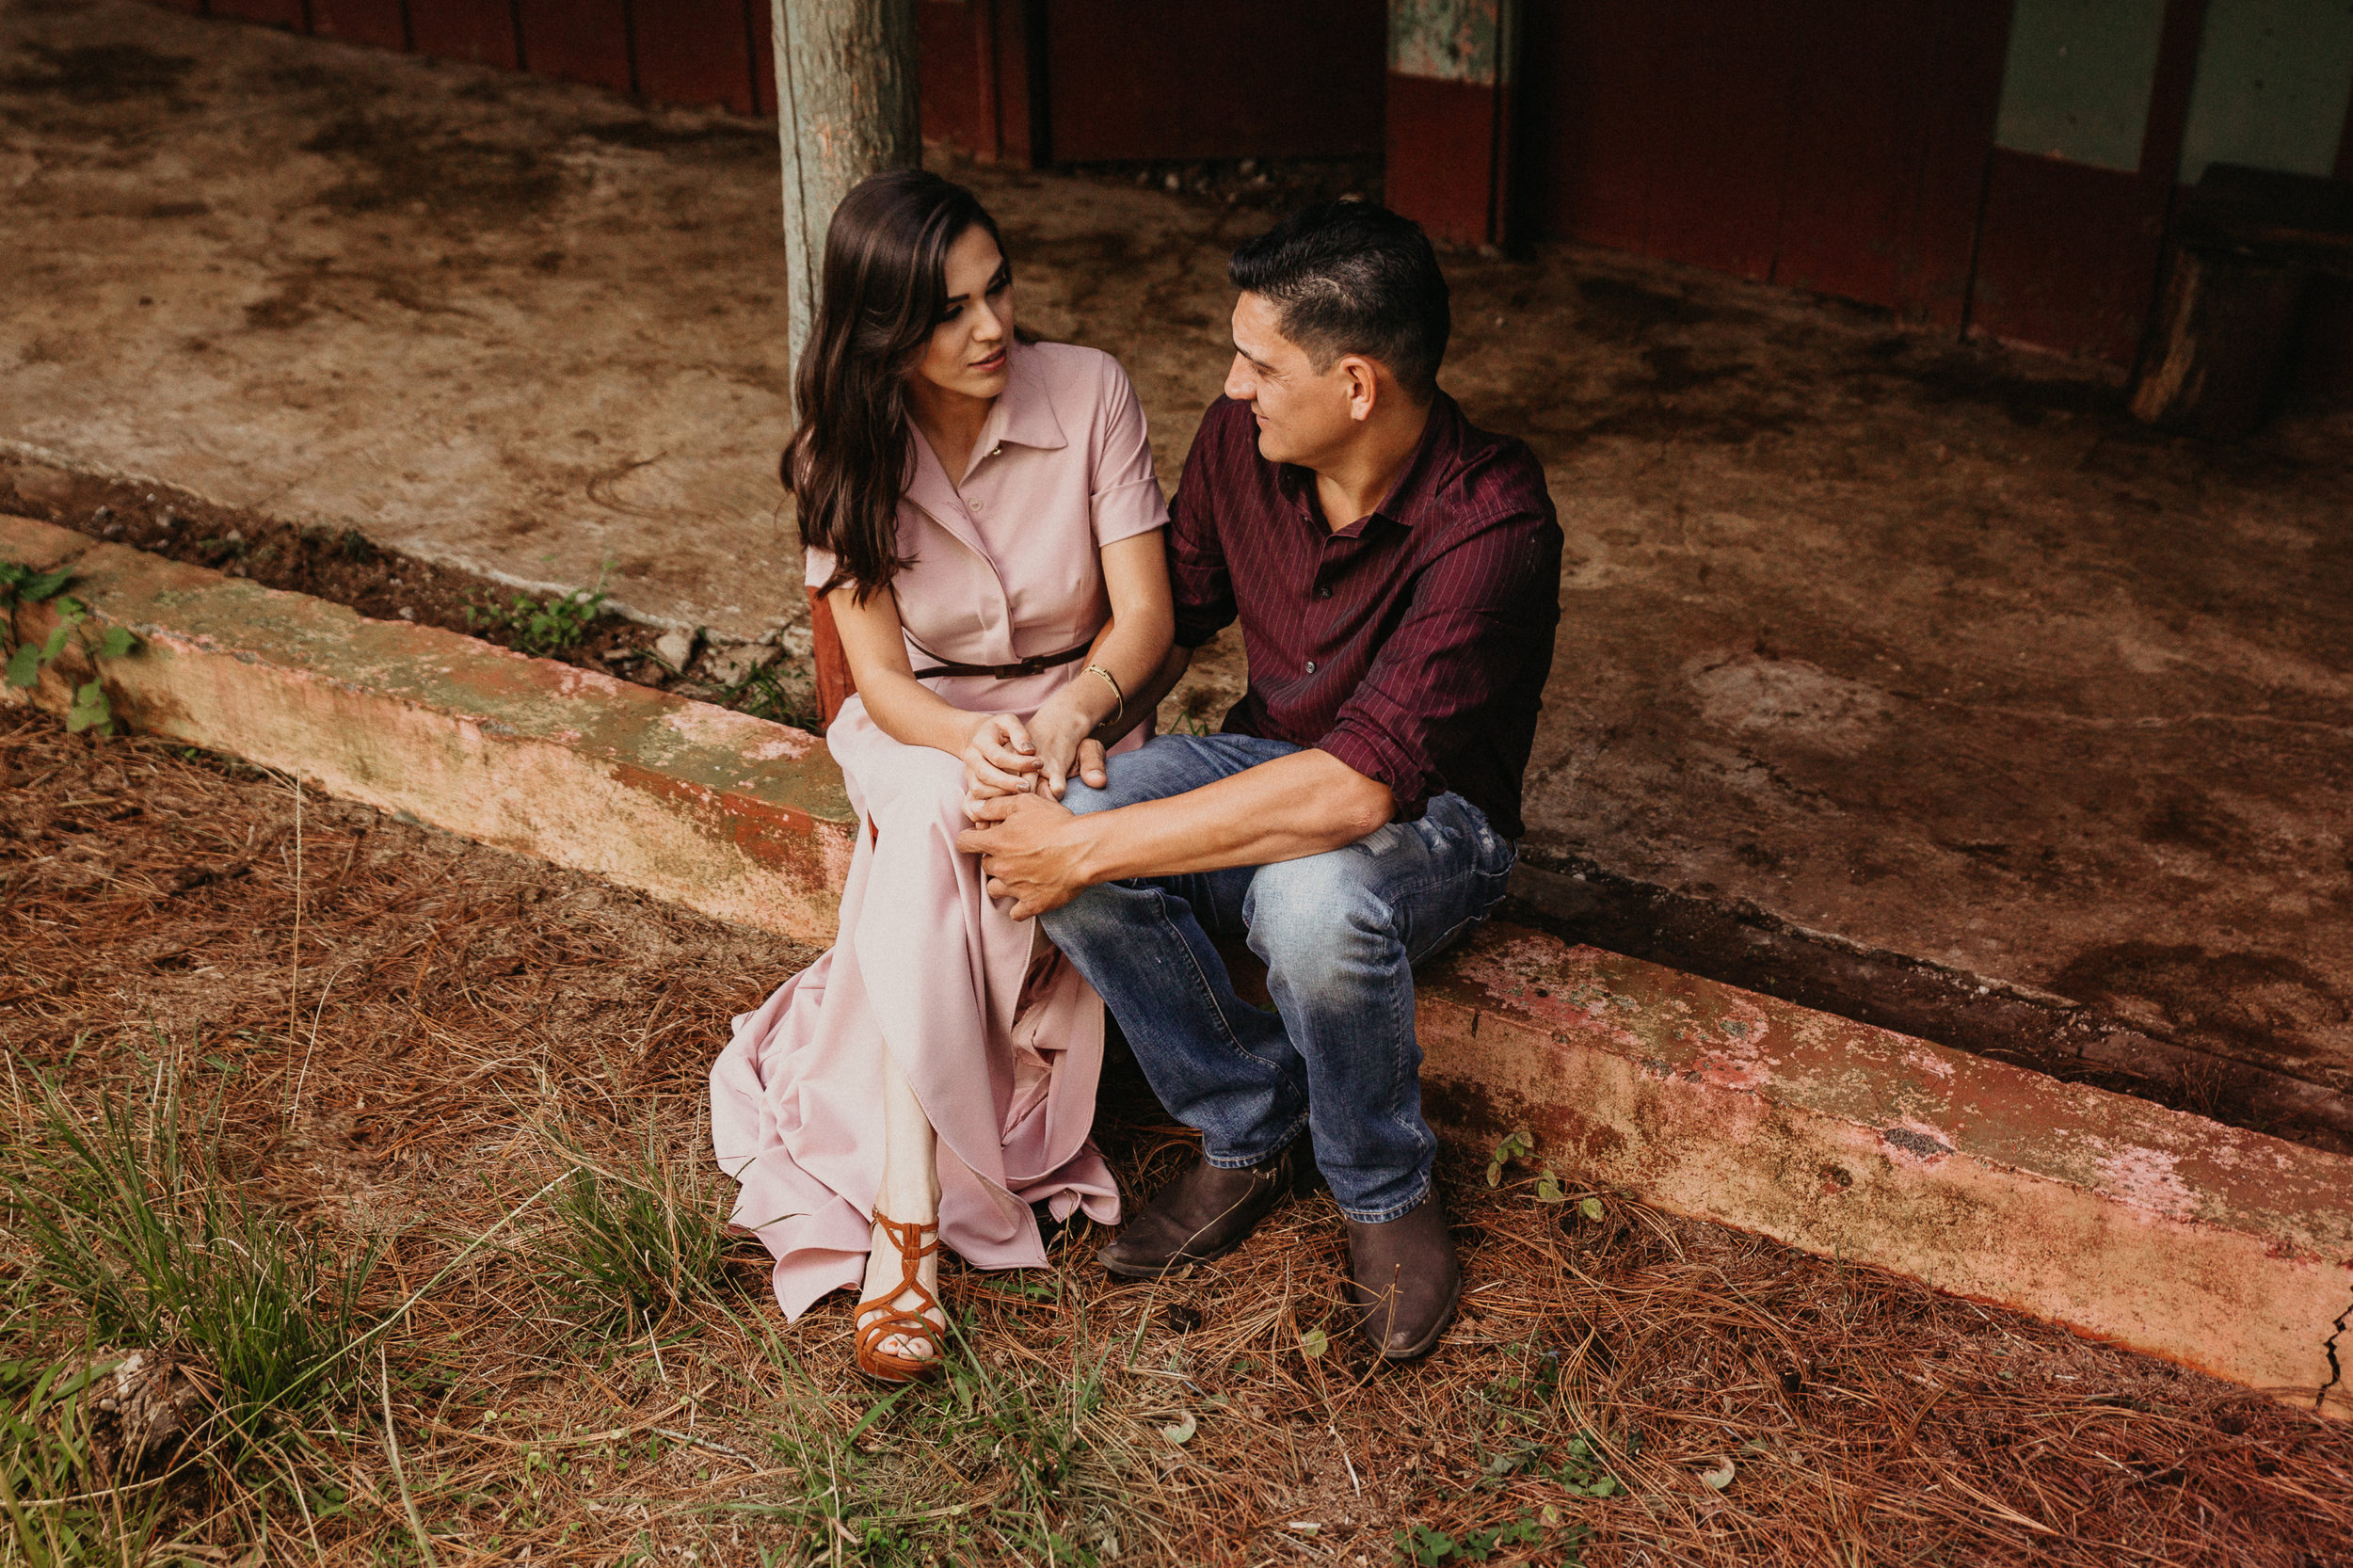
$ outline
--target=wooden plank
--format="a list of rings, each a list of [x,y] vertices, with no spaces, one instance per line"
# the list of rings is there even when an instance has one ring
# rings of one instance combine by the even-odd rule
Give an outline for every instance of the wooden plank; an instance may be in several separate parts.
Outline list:
[[[211,0],[209,14],[216,18],[232,19],[299,32],[308,30],[302,0]]]
[[[1799,50],[1787,183],[1772,278],[1778,283],[1886,306],[1897,303],[1917,208],[1937,18],[1857,0],[1820,0],[1793,18]]]
[[[777,112],[773,9],[768,0],[748,0],[751,16],[753,68],[756,111],[762,118],[774,119]]]
[[[1654,148],[1661,117],[1659,56],[1668,46],[1644,0],[1592,0],[1589,4],[1539,6],[1527,8],[1518,101],[1522,117],[1518,170],[1531,228],[1540,235],[1638,251],[1642,247],[1655,167]]]
[[[1795,18],[1800,52],[1792,152],[1773,280],[1903,311],[1908,315],[1958,328],[1963,312],[1969,262],[1999,89],[2008,8],[1998,0],[1952,0],[1899,10],[1865,0],[1820,0]]]
[[[521,52],[529,72],[583,83],[622,93],[635,92],[626,0],[518,0],[516,10],[521,32]]]
[[[638,0],[632,11],[637,91],[656,102],[678,104],[720,106],[745,115],[756,112],[751,35],[745,0]]]
[[[1995,148],[1992,161],[1970,319],[1974,328],[2010,341],[2128,362],[2135,357],[2154,289],[2167,209],[2135,175]]]
[[[1962,0],[1951,8],[1935,68],[1922,171],[1921,195],[1911,269],[1903,280],[1897,306],[1907,314],[1957,331],[1965,324],[1969,292],[1998,106],[2011,10],[2009,0]]]
[[[1047,85],[1057,160],[1077,162],[1377,154],[1381,150],[1387,19],[1385,0],[1296,0],[1275,7],[1254,0],[1193,0],[1189,4],[1138,4],[1133,0],[1047,0]]]
[[[984,124],[980,88],[983,62],[978,56],[973,0],[920,0],[915,6],[922,138],[928,144],[948,144],[971,153],[982,152],[992,138],[993,126]]]
[[[2126,172],[1996,148],[1993,154],[1969,313],[1971,327],[2007,340],[2131,364],[2136,358],[2153,305],[2203,17],[2204,0],[2169,0],[2137,172]]]
[[[1706,0],[1653,0],[1651,22],[1668,40],[1657,100],[1666,111],[1657,126],[1658,152],[1641,248],[1648,254],[1759,280],[1770,277],[1778,240],[1792,128],[1791,107],[1799,52],[1790,0],[1769,6],[1725,8]]]
[[[312,30],[316,36],[393,50],[408,49],[407,26],[402,0],[311,0]]]
[[[1502,92],[1495,87],[1389,72],[1387,79],[1385,198],[1390,207],[1420,223],[1433,238],[1446,243],[1499,243],[1498,169],[1495,158]]]
[[[520,65],[511,7],[500,0],[408,0],[413,50],[434,57],[514,69]]]

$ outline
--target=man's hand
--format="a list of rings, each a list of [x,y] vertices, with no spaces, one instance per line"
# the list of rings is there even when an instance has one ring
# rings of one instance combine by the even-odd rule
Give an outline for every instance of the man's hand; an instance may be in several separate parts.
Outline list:
[[[1078,819],[1065,807],[1027,792],[968,802],[968,811],[977,824],[958,836],[958,849],[982,855],[988,896],[1016,900],[1009,917],[1024,920],[1066,904],[1088,885],[1080,873],[1080,850],[1070,827]]]

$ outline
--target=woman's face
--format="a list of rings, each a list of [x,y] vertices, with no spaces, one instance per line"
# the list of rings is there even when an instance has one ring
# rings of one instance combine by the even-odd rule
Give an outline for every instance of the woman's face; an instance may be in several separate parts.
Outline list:
[[[987,230],[976,225],[967,228],[951,246],[945,264],[946,302],[944,318],[936,326],[911,377],[948,392],[990,400],[1003,392],[1008,382],[1008,349],[1015,332],[1010,267]]]

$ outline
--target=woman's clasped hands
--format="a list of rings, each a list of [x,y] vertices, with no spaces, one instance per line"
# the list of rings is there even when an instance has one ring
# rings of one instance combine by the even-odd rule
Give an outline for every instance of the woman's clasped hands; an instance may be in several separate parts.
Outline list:
[[[1106,784],[1103,746],[1093,735],[1096,722],[1064,688],[1025,722],[1015,714],[1002,712],[981,715],[963,752],[968,805],[1008,794],[1031,794],[1059,802],[1074,775],[1095,789]]]

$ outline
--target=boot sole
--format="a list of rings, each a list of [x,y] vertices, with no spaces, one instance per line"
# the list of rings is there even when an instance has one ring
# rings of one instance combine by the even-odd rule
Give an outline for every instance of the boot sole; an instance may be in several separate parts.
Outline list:
[[[1097,1261],[1107,1272],[1120,1278],[1133,1280],[1153,1280],[1162,1278],[1197,1264],[1209,1262],[1224,1257],[1239,1248],[1250,1237],[1246,1234],[1229,1244],[1211,1252],[1199,1254],[1182,1253],[1159,1265],[1132,1264],[1112,1260],[1108,1247],[1096,1255]]]

